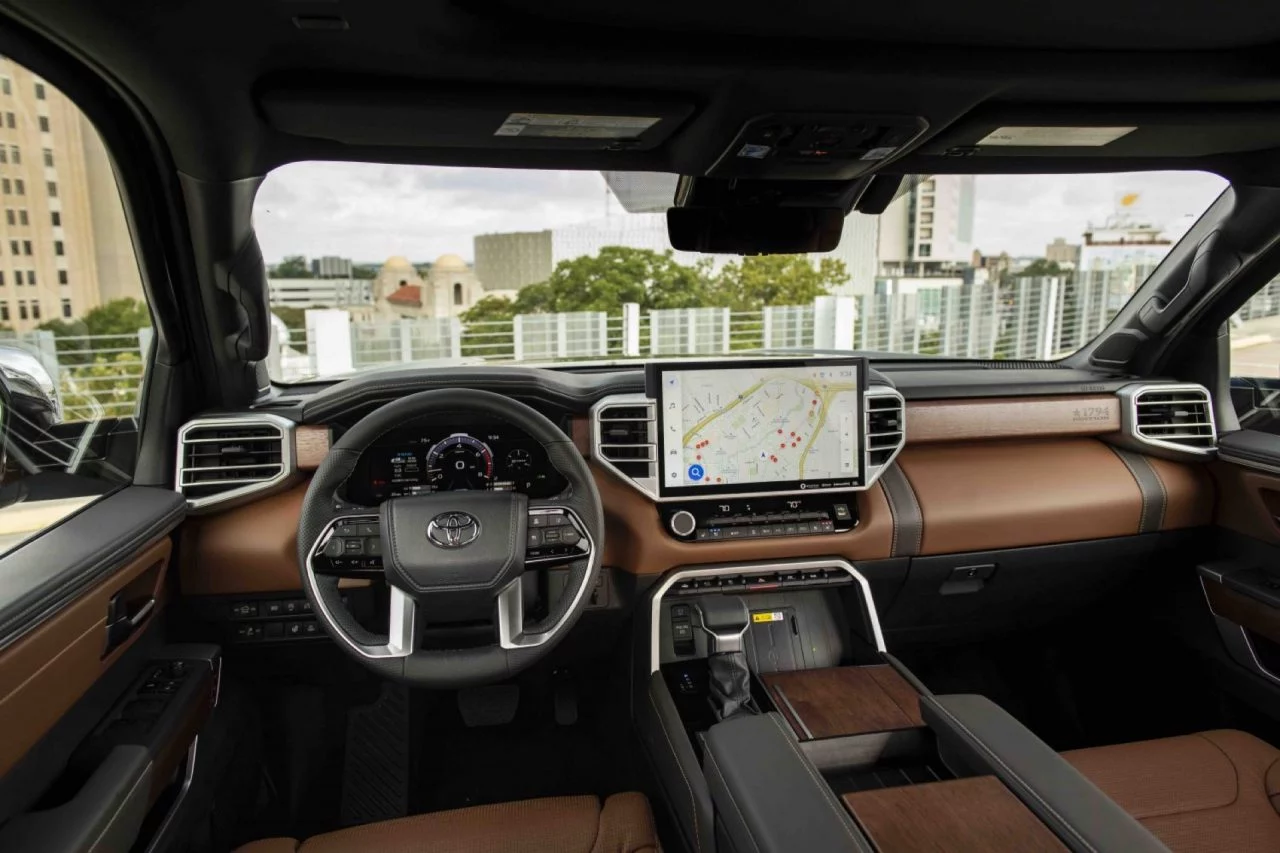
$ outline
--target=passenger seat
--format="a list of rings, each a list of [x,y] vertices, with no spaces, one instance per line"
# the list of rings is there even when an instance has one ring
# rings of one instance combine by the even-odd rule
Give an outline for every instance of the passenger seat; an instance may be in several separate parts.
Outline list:
[[[1063,757],[1176,853],[1243,853],[1280,851],[1280,750],[1249,734],[1233,730],[1219,730],[1192,735],[1064,752]]]

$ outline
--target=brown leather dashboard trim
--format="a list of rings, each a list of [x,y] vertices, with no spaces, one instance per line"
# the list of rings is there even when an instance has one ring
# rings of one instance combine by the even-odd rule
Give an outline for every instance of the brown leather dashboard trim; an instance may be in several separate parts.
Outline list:
[[[1096,438],[1067,436],[973,441],[914,441],[919,425],[908,414],[909,443],[897,460],[916,494],[924,521],[921,554],[929,555],[1049,544],[1138,534],[1142,491],[1119,458]],[[589,460],[603,502],[606,526],[604,564],[638,575],[657,575],[676,567],[705,563],[832,556],[854,561],[892,557],[895,528],[893,515],[881,483],[855,496],[860,523],[848,533],[798,538],[707,543],[682,543],[665,534],[656,503],[608,470]],[[189,518],[182,529],[180,572],[184,593],[197,595],[295,591],[300,588],[295,553],[296,528],[306,482],[289,490],[220,513]],[[1168,495],[1162,529],[1175,529],[1211,523],[1214,489],[1202,467],[1149,458]],[[1040,428],[1063,428],[1063,405],[1092,406],[1111,397],[1052,398],[1055,407],[1025,422]],[[573,440],[580,450],[589,451],[589,421],[579,416],[572,424]],[[946,411],[961,416],[979,403],[946,404]],[[1098,432],[1112,431],[1097,421],[1075,427]],[[981,401],[981,405],[1011,405],[1009,400]],[[1021,401],[1018,405],[1043,405],[1040,401]],[[352,585],[367,585],[368,581],[343,581]],[[983,408],[983,418],[997,410]]]
[[[302,589],[296,553],[297,530],[303,498],[309,484],[309,480],[287,490],[217,514],[188,517],[182,528],[179,565],[183,594],[206,595],[296,591]],[[343,579],[339,585],[345,588],[370,585],[368,580]]]
[[[910,444],[1043,436],[1099,435],[1120,431],[1120,400],[1113,395],[997,398],[974,400],[937,400],[908,402],[906,410],[907,439]]]
[[[129,647],[161,609],[164,599],[164,584],[173,543],[166,537],[141,550],[126,566],[91,589],[0,654],[0,749],[0,776],[8,771],[74,704]],[[154,576],[152,592],[158,604],[141,626],[106,658],[101,657],[105,648],[107,606],[113,596],[152,569]]]
[[[897,460],[913,486],[924,517],[923,555],[989,550],[1134,535],[1138,532],[1142,506],[1141,490],[1124,464],[1104,443],[1092,438],[1056,438],[907,445]],[[1180,464],[1160,461],[1157,469],[1168,492],[1168,505],[1162,530],[1208,523],[1212,491],[1203,474]]]

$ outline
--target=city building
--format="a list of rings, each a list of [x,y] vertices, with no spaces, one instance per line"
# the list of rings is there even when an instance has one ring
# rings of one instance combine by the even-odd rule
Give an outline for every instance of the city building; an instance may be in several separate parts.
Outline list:
[[[879,217],[878,256],[881,277],[902,277],[911,278],[936,276],[951,277],[972,262],[975,209],[975,183],[972,175],[938,175],[929,177],[909,176],[904,190]]]
[[[1056,263],[1061,267],[1067,267],[1076,268],[1080,265],[1081,246],[1077,244],[1068,244],[1063,237],[1055,238],[1053,242],[1046,246],[1045,253],[1046,262]]]
[[[1125,267],[1151,267],[1159,263],[1172,248],[1173,241],[1164,235],[1162,227],[1132,215],[1122,208],[1100,225],[1089,224],[1083,236],[1084,241],[1080,251],[1079,269],[1086,271],[1110,270]]]
[[[106,301],[127,297],[144,299],[132,241],[109,158],[98,133],[75,105],[58,90],[18,64],[0,56],[0,219],[0,323],[21,332],[53,319],[72,320]]]
[[[477,235],[473,241],[476,274],[486,291],[513,294],[525,286],[547,280],[553,268],[552,233],[549,229],[535,232],[518,232]]]
[[[373,304],[373,285],[371,281],[347,278],[315,278],[309,279],[279,278],[268,278],[269,305],[302,308],[328,307],[333,308]]]
[[[489,293],[481,284],[475,271],[459,255],[447,254],[437,258],[424,277],[404,256],[394,256],[384,263],[372,284],[372,304],[368,310],[352,313],[357,319],[454,317],[464,312]]]
[[[336,256],[325,256],[311,260],[310,266],[313,275],[319,278],[346,279],[352,278],[352,259]]]

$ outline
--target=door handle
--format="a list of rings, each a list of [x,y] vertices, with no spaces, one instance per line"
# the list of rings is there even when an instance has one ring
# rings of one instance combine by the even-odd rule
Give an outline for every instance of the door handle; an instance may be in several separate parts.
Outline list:
[[[130,637],[146,619],[155,608],[156,600],[154,596],[149,597],[131,614],[122,593],[117,593],[108,601],[106,627],[107,637],[102,657],[106,657]]]

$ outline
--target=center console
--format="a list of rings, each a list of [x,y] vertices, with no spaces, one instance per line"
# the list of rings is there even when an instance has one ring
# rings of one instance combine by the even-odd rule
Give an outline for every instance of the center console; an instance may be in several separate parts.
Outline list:
[[[797,850],[895,853],[920,849],[1018,851],[1161,850],[1159,842],[1020,723],[982,696],[935,696],[887,652],[868,584],[855,565],[837,558],[773,563],[697,566],[674,571],[652,590],[649,605],[649,678],[635,712],[639,728],[691,850],[748,853]]]

